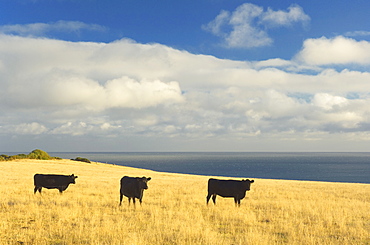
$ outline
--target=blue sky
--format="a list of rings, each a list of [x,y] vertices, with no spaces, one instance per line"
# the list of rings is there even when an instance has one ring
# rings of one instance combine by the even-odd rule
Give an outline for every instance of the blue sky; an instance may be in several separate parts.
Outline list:
[[[50,151],[368,151],[370,123],[369,111],[370,93],[370,30],[368,12],[370,5],[369,1],[228,1],[224,0],[178,1],[18,0],[0,1],[0,84],[3,89],[0,93],[0,148],[4,151],[28,151],[38,148]]]
[[[216,0],[194,1],[137,1],[133,0],[125,1],[107,1],[89,0],[85,1],[67,0],[16,0],[14,1],[2,1],[0,21],[2,25],[25,25],[33,23],[42,23],[51,24],[60,21],[78,21],[90,25],[99,25],[103,29],[95,30],[81,29],[77,31],[50,31],[44,34],[51,38],[75,41],[109,42],[123,38],[129,38],[141,43],[158,43],[179,49],[183,49],[193,53],[214,55],[221,58],[244,60],[257,60],[273,58],[279,58],[290,59],[301,47],[304,40],[308,38],[331,37],[338,35],[345,35],[349,32],[368,30],[368,10],[370,5],[367,1],[359,0],[354,1],[350,4],[346,1],[260,1],[230,1]],[[267,27],[266,25],[258,25],[257,27],[265,30],[274,43],[258,48],[220,48],[221,39],[211,33],[204,30],[203,26],[210,22],[222,11],[232,12],[244,3],[250,3],[260,7],[266,12],[269,8],[274,11],[287,11],[290,6],[298,5],[309,18],[304,28],[302,21],[292,22],[284,26]],[[368,34],[365,39],[369,40]]]

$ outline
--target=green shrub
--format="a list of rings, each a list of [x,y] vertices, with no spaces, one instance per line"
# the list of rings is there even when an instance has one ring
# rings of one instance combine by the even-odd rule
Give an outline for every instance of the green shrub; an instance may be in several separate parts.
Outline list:
[[[49,154],[41,150],[37,149],[35,150],[30,153],[29,153],[27,157],[30,159],[31,159],[48,160],[53,159],[53,158],[49,156]]]
[[[84,162],[88,163],[92,163],[91,162],[89,159],[80,157],[76,157],[78,158],[72,159],[71,160]]]
[[[3,154],[1,155],[0,156],[0,161],[5,161],[9,160],[10,157],[7,155]]]
[[[9,156],[4,154],[0,155],[0,161],[9,161],[19,159],[31,159],[46,160],[50,160],[54,159],[58,160],[63,159],[58,157],[53,157],[49,156],[49,154],[41,150],[37,149],[30,153],[26,155],[27,154],[19,154],[11,156]]]
[[[9,157],[9,160],[20,159],[26,159],[27,157],[27,155],[25,154],[17,154],[19,155],[14,155]]]

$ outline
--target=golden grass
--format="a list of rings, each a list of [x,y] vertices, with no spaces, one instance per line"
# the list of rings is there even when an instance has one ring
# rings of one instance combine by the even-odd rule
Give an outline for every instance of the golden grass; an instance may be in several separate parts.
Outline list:
[[[41,160],[21,160],[9,162],[0,162],[0,193],[1,197],[0,206],[1,215],[0,222],[0,244],[207,244],[211,245],[224,244],[370,244],[370,184],[334,183],[256,179],[245,199],[242,200],[240,208],[235,207],[233,199],[217,197],[217,205],[210,204],[206,207],[207,184],[208,176],[200,176],[164,173],[98,163],[91,164],[66,160],[53,161]],[[119,208],[119,180],[123,175],[136,176],[149,176],[153,179],[148,183],[149,189],[144,192],[143,205],[129,206],[126,198]],[[56,189],[51,190],[43,189],[43,194],[33,194],[33,177],[34,173],[45,173],[74,174],[79,176],[75,185],[71,185],[61,196]]]

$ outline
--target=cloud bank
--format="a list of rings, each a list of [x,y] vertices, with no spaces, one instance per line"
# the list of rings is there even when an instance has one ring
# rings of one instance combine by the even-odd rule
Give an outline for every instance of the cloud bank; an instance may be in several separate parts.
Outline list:
[[[269,36],[268,31],[270,29],[291,26],[296,23],[301,23],[305,26],[310,21],[310,17],[306,14],[300,6],[295,4],[290,6],[287,11],[279,10],[275,11],[269,8],[265,12],[262,7],[249,3],[245,3],[236,8],[233,12],[222,10],[219,15],[217,15],[215,19],[203,26],[203,29],[210,32],[215,35],[221,37],[226,47],[231,48],[250,48],[268,46],[273,43],[273,39]]]
[[[334,65],[352,63],[369,67],[370,43],[343,37],[308,39],[303,44],[302,50],[291,60],[276,59],[263,61],[237,61],[218,59],[212,56],[197,55],[158,44],[142,44],[126,39],[109,43],[71,42],[41,38],[15,36],[2,34],[0,40],[0,134],[3,143],[24,137],[57,140],[64,137],[83,137],[101,142],[99,146],[104,148],[104,143],[114,138],[113,142],[132,142],[138,150],[145,142],[149,142],[145,149],[169,150],[173,141],[188,142],[187,147],[179,150],[200,150],[221,149],[228,150],[283,149],[282,144],[270,145],[279,142],[294,142],[287,145],[298,148],[301,142],[319,142],[324,140],[365,142],[369,141],[370,119],[370,72],[338,68]],[[290,18],[297,19],[292,7],[290,17],[272,17],[281,25],[291,22]],[[128,150],[116,146],[108,145],[116,150]],[[158,143],[158,139],[165,139],[167,145]],[[273,15],[267,11],[266,16]]]

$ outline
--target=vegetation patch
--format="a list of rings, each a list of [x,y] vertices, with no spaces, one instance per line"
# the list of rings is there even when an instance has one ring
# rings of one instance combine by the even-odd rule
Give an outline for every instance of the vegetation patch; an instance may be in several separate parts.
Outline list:
[[[89,159],[80,157],[76,157],[75,159],[70,159],[74,161],[79,161],[88,163],[92,163],[91,162]]]
[[[52,157],[46,152],[39,149],[36,149],[34,150],[28,154],[20,154],[9,156],[4,154],[0,155],[0,161],[9,161],[23,159],[28,159],[47,160],[57,160],[62,158],[56,157]]]

